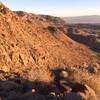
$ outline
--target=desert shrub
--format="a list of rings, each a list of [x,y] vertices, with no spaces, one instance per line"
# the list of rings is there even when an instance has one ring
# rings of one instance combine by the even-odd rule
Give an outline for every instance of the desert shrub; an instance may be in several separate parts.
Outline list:
[[[0,66],[0,70],[5,72],[9,72],[13,70],[13,67],[9,66]]]

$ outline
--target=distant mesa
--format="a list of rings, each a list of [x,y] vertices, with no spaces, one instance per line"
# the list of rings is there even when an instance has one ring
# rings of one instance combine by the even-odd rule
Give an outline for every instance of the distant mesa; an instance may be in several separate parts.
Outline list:
[[[69,17],[63,17],[63,18],[66,22],[67,23],[71,24],[72,22],[72,24],[79,23],[92,24],[100,24],[100,16],[98,15],[92,15],[90,16],[83,16]]]

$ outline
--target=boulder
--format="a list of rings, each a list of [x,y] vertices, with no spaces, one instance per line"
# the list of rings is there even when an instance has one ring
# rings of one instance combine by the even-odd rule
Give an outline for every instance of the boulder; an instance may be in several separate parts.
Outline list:
[[[92,66],[88,66],[88,68],[87,68],[90,73],[98,74],[96,73],[98,73],[98,69],[96,67]]]

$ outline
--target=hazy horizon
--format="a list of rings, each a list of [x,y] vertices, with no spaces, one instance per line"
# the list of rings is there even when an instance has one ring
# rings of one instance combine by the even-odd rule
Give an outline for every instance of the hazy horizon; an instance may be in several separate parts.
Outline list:
[[[43,14],[56,16],[63,17],[67,16],[65,17],[79,16],[83,16],[96,15],[100,15],[100,1],[98,0],[72,0],[66,1],[68,0],[43,0],[45,1],[37,0],[38,1],[34,0],[27,1],[23,0],[19,1],[20,0],[1,0],[2,4],[3,3],[9,8],[14,11],[24,11],[33,13],[38,14]]]

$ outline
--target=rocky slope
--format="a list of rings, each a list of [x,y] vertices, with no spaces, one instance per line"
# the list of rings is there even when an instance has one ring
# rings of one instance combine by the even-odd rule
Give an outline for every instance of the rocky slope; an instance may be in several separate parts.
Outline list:
[[[70,66],[75,67],[79,66],[83,68],[86,65],[90,65],[91,63],[91,67],[95,62],[99,66],[100,62],[100,58],[98,56],[96,52],[89,48],[85,45],[75,41],[63,33],[58,27],[62,27],[63,25],[62,26],[63,20],[57,21],[53,21],[57,18],[56,17],[49,20],[45,17],[40,15],[30,14],[23,12],[17,12],[17,14],[16,14],[2,4],[3,8],[3,10],[0,14],[0,59],[1,81],[1,88],[0,86],[1,92],[1,96],[4,92],[5,96],[3,95],[4,98],[10,95],[7,91],[12,91],[12,86],[9,90],[9,87],[14,85],[14,94],[19,93],[18,95],[21,95],[25,93],[25,94],[24,98],[30,95],[30,90],[32,90],[31,93],[35,91],[32,88],[26,86],[27,81],[25,81],[25,86],[26,90],[23,90],[23,82],[24,80],[28,80],[29,82],[28,86],[30,85],[30,82],[37,81],[35,80],[46,82],[50,82],[54,81],[55,77],[51,75],[51,69],[53,69],[61,67],[66,67]],[[8,90],[5,89],[3,85],[7,83],[5,82],[9,83],[8,88]],[[17,78],[23,80],[22,83],[18,80],[17,83],[14,80]],[[95,71],[94,67],[92,73],[96,72],[97,75],[99,71],[96,71]],[[77,91],[73,94],[73,92],[70,92],[74,95],[77,95]],[[89,81],[85,78],[83,82],[84,84],[84,81]],[[81,77],[79,72],[80,80],[83,76]],[[17,86],[18,84],[18,91],[16,90]],[[14,100],[14,96],[13,99],[6,99],[9,100]],[[3,83],[2,80],[7,80]],[[62,22],[61,24],[57,24],[61,22]],[[96,67],[96,70],[99,70],[99,68],[97,69]],[[53,92],[56,91],[55,88]],[[13,75],[17,74],[17,76]],[[57,86],[55,83],[53,84]],[[30,100],[32,99],[28,99],[26,100]],[[73,89],[72,85],[71,88]],[[22,88],[21,93],[20,91]],[[26,93],[27,91],[29,94]],[[73,81],[72,84],[74,84]],[[99,90],[96,91],[99,92]],[[48,86],[51,87],[53,86]],[[40,99],[35,99],[38,100]]]
[[[0,54],[1,58],[0,65],[3,66],[11,66],[15,69],[30,69],[30,73],[37,70],[42,69],[40,68],[45,69],[51,67],[63,66],[70,65],[81,64],[84,62],[86,62],[91,63],[96,57],[95,53],[83,45],[74,41],[70,38],[68,37],[58,29],[52,26],[47,21],[45,22],[37,19],[31,18],[29,19],[33,21],[26,21],[23,17],[21,18],[7,8],[5,6],[5,13],[1,13],[0,20],[0,26],[1,24],[0,33],[0,41],[1,39],[0,46]],[[37,75],[33,75],[31,76],[35,76]],[[31,16],[29,15],[28,15],[29,17]]]
[[[99,30],[100,25],[97,25],[93,24],[95,25],[89,24],[77,24],[71,25],[72,24],[68,25],[67,24],[67,28],[66,31],[67,29],[66,35],[73,39],[74,40],[80,43],[82,43],[86,45],[92,49],[93,50],[99,53],[98,54],[100,53],[100,28]]]

